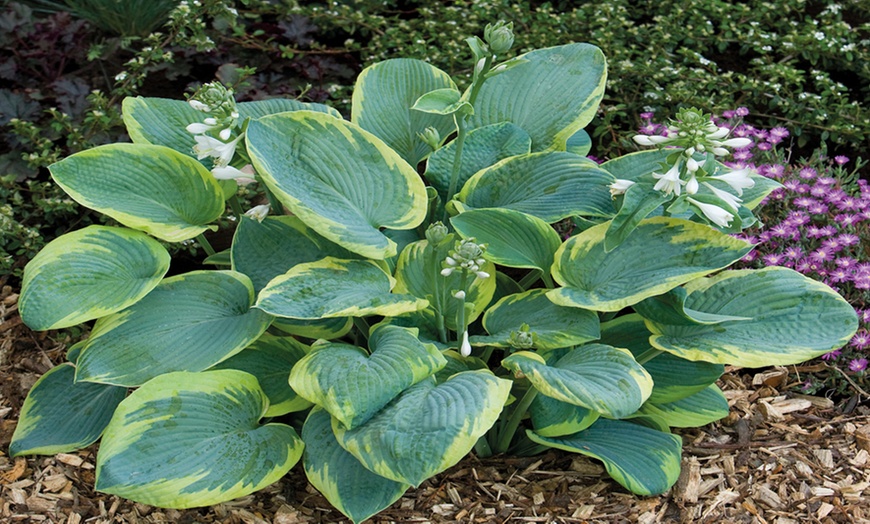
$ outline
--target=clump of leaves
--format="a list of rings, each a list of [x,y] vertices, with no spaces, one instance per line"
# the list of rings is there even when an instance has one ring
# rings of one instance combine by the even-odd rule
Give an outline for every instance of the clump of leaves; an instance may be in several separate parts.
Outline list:
[[[79,203],[119,221],[120,227],[89,226],[50,242],[27,266],[19,306],[23,320],[34,329],[53,329],[96,320],[89,337],[35,385],[25,402],[9,455],[66,452],[102,439],[97,460],[96,489],[157,506],[188,507],[217,503],[255,491],[277,480],[301,459],[309,481],[354,522],[362,522],[467,454],[531,454],[552,447],[599,458],[615,480],[636,494],[661,494],[679,476],[681,441],[669,428],[702,425],[727,415],[727,401],[715,384],[726,362],[748,367],[800,362],[841,346],[854,335],[858,322],[850,305],[829,288],[790,269],[725,270],[753,248],[730,234],[756,223],[752,209],[778,184],[720,163],[730,148],[744,144],[697,110],[682,110],[656,148],[597,164],[589,160],[589,125],[604,94],[607,63],[600,49],[585,43],[542,48],[502,61],[514,38],[511,24],[497,23],[467,41],[474,56],[471,84],[463,91],[447,73],[421,60],[391,59],[365,68],[355,83],[350,121],[326,105],[279,99],[236,103],[231,89],[217,83],[204,85],[189,101],[137,97],[124,100],[124,120],[133,144],[109,144],[78,153],[50,166],[53,180]],[[220,268],[165,277],[171,257],[161,243],[201,239],[228,210],[239,221],[231,247],[206,259]],[[244,213],[236,194],[240,183],[269,201]],[[563,240],[551,225],[569,219],[576,234]],[[282,417],[307,412],[301,433]]]

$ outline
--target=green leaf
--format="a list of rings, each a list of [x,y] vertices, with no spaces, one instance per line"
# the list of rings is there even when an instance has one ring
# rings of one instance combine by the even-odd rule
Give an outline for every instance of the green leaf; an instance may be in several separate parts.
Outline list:
[[[9,446],[9,455],[13,457],[32,454],[50,455],[77,450],[88,446],[98,439],[109,422],[115,409],[126,395],[126,388],[90,383],[74,383],[75,367],[68,363],[64,363],[49,370],[34,384],[24,401],[16,428]]]
[[[611,222],[605,234],[605,248],[607,252],[611,251],[624,241],[635,229],[640,223],[644,219],[664,203],[670,200],[670,196],[656,190],[647,184],[633,184],[625,193],[619,210]]]
[[[484,258],[503,266],[519,268],[532,268],[548,272],[554,261],[553,255],[562,243],[557,232],[546,222],[536,217],[508,209],[493,208],[467,211],[452,218],[451,223],[464,238],[473,237],[477,242],[487,244],[487,249]]]
[[[753,187],[744,189],[742,197],[743,202],[742,206],[751,210],[757,207],[765,197],[778,188],[783,187],[781,184],[765,176],[758,175],[753,173],[749,177],[756,182]]]
[[[191,107],[186,101],[171,99],[144,97],[126,97],[122,104],[123,119],[128,133],[134,143],[161,145],[166,146],[186,155],[194,156],[192,150],[196,142],[193,135],[185,129],[189,124],[202,122],[208,115]],[[238,103],[237,107],[239,112],[239,121],[243,122],[247,118],[257,118],[276,113],[299,110],[309,110],[323,112],[337,117],[341,116],[339,112],[322,104],[300,102],[293,99],[269,99],[259,101]]]
[[[397,282],[395,292],[406,293],[429,300],[427,311],[439,312],[443,315],[448,329],[457,330],[456,316],[461,302],[452,296],[452,292],[461,288],[461,276],[459,270],[446,277],[441,275],[442,263],[455,245],[455,235],[452,235],[436,246],[432,246],[426,239],[408,245],[401,253],[397,264],[396,277]],[[494,278],[479,279],[471,275],[469,279],[471,283],[466,293],[465,304],[474,306],[466,314],[467,323],[473,322],[484,310],[490,302],[496,287]],[[479,269],[491,275],[495,274],[495,267],[491,262],[487,262]]]
[[[530,431],[526,432],[531,440],[545,446],[586,455],[602,461],[608,473],[616,482],[637,495],[655,495],[663,493],[674,484],[679,476],[682,445],[680,437],[628,422],[616,420],[598,419],[590,428],[575,434],[563,437],[551,438],[540,436]]]
[[[77,362],[76,380],[127,386],[137,386],[159,375],[174,371],[202,371],[240,351],[260,336],[270,324],[272,317],[251,307],[254,295],[250,280],[242,274],[230,271],[195,271],[163,280],[155,289],[140,301],[126,309],[98,320]]]
[[[275,278],[260,292],[255,306],[275,316],[307,320],[341,317],[359,317],[371,315],[394,316],[424,308],[428,302],[410,295],[389,293],[396,282],[376,264],[367,260],[345,260],[328,257],[319,261],[297,265],[285,274]]]
[[[324,237],[354,252],[370,258],[383,259],[396,255],[396,244],[378,230],[382,227],[393,229],[413,229],[425,219],[427,197],[424,183],[414,169],[376,136],[358,126],[325,114],[308,111],[297,111],[264,117],[249,124],[247,131],[247,145],[253,164],[267,186],[296,216]]]
[[[488,168],[481,170],[469,179],[457,197],[463,208],[505,208],[523,212],[537,217],[549,223],[553,223],[573,215],[599,216],[608,217],[613,215],[614,210],[608,185],[614,181],[613,177],[586,158],[567,152],[550,152],[520,155],[507,158]]]
[[[456,131],[452,116],[426,113],[410,109],[419,98],[429,92],[441,89],[456,89],[456,85],[447,73],[423,61],[411,59],[392,59],[380,62],[365,68],[357,78],[352,98],[352,122],[375,135],[382,140],[412,166],[415,166],[432,151],[417,135],[429,127],[435,128],[442,137],[447,137]]]
[[[535,289],[506,297],[488,309],[482,321],[489,337],[477,336],[471,338],[471,343],[493,345],[499,347],[507,347],[512,333],[520,331],[523,325],[528,325],[530,331],[535,334],[536,348],[541,350],[563,348],[582,344],[600,338],[598,316],[594,312],[577,308],[559,306],[548,300],[545,289]]]
[[[592,145],[591,138],[585,130],[580,129],[568,138],[566,145],[566,151],[582,156],[585,156],[589,154]]]
[[[231,251],[232,268],[249,276],[254,284],[254,289],[258,292],[274,278],[285,273],[298,264],[317,261],[329,256],[348,259],[359,258],[355,254],[325,239],[303,223],[299,218],[291,216],[266,217],[262,222],[243,216],[240,220],[234,236]]]
[[[138,301],[154,288],[169,269],[170,255],[160,243],[140,232],[119,228],[93,225],[61,236],[47,244],[25,267],[19,309],[23,321],[34,330],[58,329],[71,326],[116,312]]]
[[[713,277],[694,281],[685,286],[688,293],[685,304],[690,309],[710,314],[752,318],[749,320],[727,321],[715,324],[688,326],[661,324],[648,321],[647,326],[654,333],[650,341],[656,348],[687,359],[751,367],[795,364],[814,358],[844,345],[851,339],[858,327],[857,315],[848,302],[827,286],[786,268],[769,267],[758,270],[725,271]]]
[[[605,251],[604,244],[608,223],[595,226],[569,239],[557,251],[552,273],[555,280],[564,287],[549,291],[548,296],[555,304],[603,311],[617,311],[649,297],[664,293],[684,283],[727,266],[743,257],[753,247],[746,242],[717,231],[705,225],[679,219],[664,217],[654,217],[641,222],[634,233],[610,252]]]
[[[451,115],[456,112],[467,113],[473,113],[473,107],[469,104],[467,100],[463,100],[462,93],[456,89],[452,88],[443,88],[428,92],[418,98],[411,109],[427,113],[441,115]]]
[[[652,415],[662,418],[671,427],[687,428],[702,426],[716,421],[728,416],[729,410],[728,402],[721,390],[715,385],[711,384],[704,389],[690,396],[669,403],[657,403],[649,401],[642,406],[639,412],[645,415]]]
[[[233,369],[198,373],[179,372],[162,375],[146,383],[121,403],[105,432],[97,457],[96,490],[157,507],[184,508],[212,505],[253,493],[279,480],[301,458],[303,443],[292,427],[282,424],[257,424],[268,407],[268,400],[253,375]]]
[[[352,317],[338,317],[315,320],[304,320],[284,318],[278,318],[273,321],[272,326],[284,332],[289,334],[312,339],[324,339],[329,340],[342,337],[348,333],[353,327],[353,321]]]
[[[208,224],[221,216],[224,210],[223,194],[217,181],[206,168],[194,159],[162,146],[118,143],[100,146],[74,154],[49,167],[52,177],[64,191],[80,204],[104,214],[131,228],[140,230],[170,242],[178,242],[193,238],[208,229]]]
[[[509,157],[530,153],[531,139],[523,129],[509,122],[505,122],[471,130],[467,135],[463,146],[456,189],[461,189],[470,177],[477,172]],[[432,153],[427,162],[424,176],[437,191],[443,202],[449,201],[453,196],[448,194],[456,152],[456,142],[452,141]]]
[[[638,303],[633,306],[636,312],[646,319],[657,323],[675,325],[717,324],[726,321],[752,320],[751,318],[726,315],[717,315],[689,309],[684,306],[688,295],[685,288],[677,287],[664,294],[648,298]]]
[[[654,386],[648,402],[663,403],[673,402],[697,393],[718,380],[724,372],[724,366],[720,364],[688,360],[666,353],[660,353],[651,360],[642,364],[654,381]],[[636,358],[643,354],[653,350],[649,341],[651,334],[644,324],[644,319],[636,313],[622,316],[601,325],[601,342],[610,345],[629,349]]]
[[[409,388],[365,424],[352,430],[346,430],[334,419],[333,428],[338,442],[368,469],[379,475],[399,482],[417,486],[428,478],[454,465],[469,452],[477,441],[495,423],[510,393],[511,381],[497,378],[488,370],[462,372],[439,384],[431,376]]]
[[[555,399],[544,395],[537,395],[529,408],[529,415],[535,432],[540,436],[553,437],[569,435],[584,430],[594,423],[601,416],[598,412]]]
[[[590,409],[612,418],[621,418],[637,411],[650,395],[653,385],[651,377],[634,359],[628,350],[600,344],[588,344],[569,351],[552,365],[548,365],[544,357],[537,353],[522,351],[513,354],[502,361],[502,366],[527,378],[541,394],[578,406]]]
[[[260,386],[269,400],[269,407],[264,416],[273,417],[307,409],[313,404],[298,395],[288,384],[288,379],[295,364],[307,354],[310,348],[291,337],[279,337],[265,333],[247,348],[212,367],[211,369],[234,369],[247,372],[256,377]]]
[[[532,138],[532,151],[540,151],[549,149],[565,151],[568,138],[586,126],[593,118],[604,93],[606,76],[606,63],[604,55],[598,48],[591,45],[578,43],[535,50],[517,57],[516,65],[488,79],[481,87],[475,102],[475,114],[469,119],[471,129],[507,121],[512,122],[527,131]]]
[[[664,163],[669,155],[673,154],[673,150],[665,149],[658,149],[635,152],[620,156],[602,163],[600,167],[610,173],[617,179],[629,180],[637,182],[637,179],[644,175],[650,174],[661,169],[661,164]]]
[[[333,434],[330,415],[320,408],[315,408],[310,413],[302,430],[302,439],[305,444],[303,462],[306,476],[311,484],[337,509],[357,524],[364,521],[397,501],[408,488],[409,484],[386,479],[366,469],[356,458],[341,447]]]
[[[318,343],[313,347],[313,351],[299,361],[290,374],[290,384],[301,396],[322,407],[349,429],[362,425],[407,388],[431,375],[446,365],[446,360],[434,345],[421,343],[417,338],[417,330],[388,325],[379,325],[371,330],[369,341],[370,355],[362,348],[342,343]]]

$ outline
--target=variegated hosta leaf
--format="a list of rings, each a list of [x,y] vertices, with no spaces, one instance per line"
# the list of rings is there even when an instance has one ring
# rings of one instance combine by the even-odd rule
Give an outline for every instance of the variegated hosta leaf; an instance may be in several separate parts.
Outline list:
[[[528,411],[534,430],[538,435],[550,437],[574,434],[587,428],[599,418],[600,414],[596,411],[568,403],[542,394],[537,394],[531,404]],[[558,350],[545,352],[541,355],[549,365],[554,364],[572,349],[566,348]]]
[[[569,347],[582,344],[600,338],[598,315],[594,312],[577,308],[558,306],[547,299],[546,289],[534,289],[529,291],[505,297],[488,309],[483,319],[484,327],[490,335],[472,337],[472,343],[477,343],[505,347],[509,346],[512,333],[519,332],[524,324],[528,325],[535,338],[535,348],[543,350]]]
[[[274,278],[285,273],[297,264],[317,261],[328,256],[347,259],[359,258],[355,254],[327,240],[315,232],[296,217],[286,216],[265,217],[262,222],[246,217],[241,217],[233,239],[231,250],[232,268],[249,276],[257,293]]]
[[[504,122],[472,130],[467,134],[463,147],[459,173],[456,187],[456,191],[462,188],[469,178],[478,171],[488,167],[507,157],[530,153],[531,139],[523,129],[509,122]],[[432,153],[426,164],[425,177],[438,192],[443,202],[449,201],[453,196],[448,194],[456,150],[456,142],[452,141]]]
[[[410,295],[390,293],[396,281],[373,262],[366,260],[345,260],[328,257],[319,261],[297,265],[285,274],[275,278],[260,292],[256,307],[276,316],[297,319],[315,319],[374,315],[395,316],[424,308],[428,302]]]
[[[451,235],[434,247],[426,239],[408,245],[400,254],[395,275],[397,281],[395,291],[430,300],[426,311],[441,312],[445,319],[446,328],[457,331],[456,316],[461,302],[453,297],[452,293],[461,288],[461,275],[459,270],[446,277],[441,275],[442,264],[455,245],[456,235]],[[465,314],[467,322],[473,322],[484,310],[491,300],[496,287],[495,278],[480,279],[471,274],[469,278],[470,286],[466,293],[465,304],[474,306]],[[487,261],[480,269],[490,275],[495,275],[495,265]]]
[[[427,198],[425,186],[415,169],[376,136],[360,127],[332,116],[310,111],[296,111],[268,116],[251,122],[246,130],[247,148],[253,163],[266,185],[293,213],[322,236],[354,252],[369,258],[384,259],[396,255],[396,244],[378,230],[382,227],[392,229],[413,229],[425,219]]]
[[[613,177],[587,158],[567,152],[548,152],[527,154],[507,158],[492,166],[478,172],[470,178],[457,196],[459,210],[487,208],[505,208],[523,212],[551,223],[575,215],[606,217],[612,216],[615,211],[608,186],[614,181]]]
[[[654,381],[654,386],[648,402],[663,403],[673,402],[699,392],[717,381],[724,371],[724,365],[705,362],[687,360],[668,353],[660,353],[651,360],[642,364]],[[622,316],[601,325],[601,343],[629,349],[636,358],[653,349],[649,341],[651,334],[644,324],[644,319],[636,313]]]
[[[434,127],[444,139],[456,131],[452,116],[427,113],[410,109],[421,96],[439,89],[456,89],[455,84],[448,74],[425,62],[413,59],[391,59],[374,64],[364,69],[357,78],[352,98],[352,122],[381,139],[412,166],[416,166],[432,149],[417,135],[429,127]]]
[[[457,351],[451,349],[442,351],[442,354],[447,361],[447,365],[433,375],[439,384],[444,382],[454,375],[461,372],[467,371],[482,370],[489,369],[487,363],[476,357],[472,356],[464,357]]]
[[[644,219],[663,204],[671,199],[671,195],[666,195],[662,192],[655,189],[652,184],[644,183],[636,183],[628,188],[622,198],[621,204],[617,213],[611,221],[605,234],[605,251],[611,251],[626,239]]]
[[[662,163],[666,162],[666,158],[674,152],[672,150],[664,149],[658,149],[635,152],[620,156],[600,164],[600,167],[610,173],[617,179],[629,180],[634,181],[644,175],[648,175],[655,171],[660,171]]]
[[[677,287],[663,294],[648,298],[634,305],[634,310],[645,319],[657,323],[672,325],[685,325],[716,324],[726,321],[752,320],[748,317],[744,317],[712,314],[690,309],[685,306],[687,295],[686,289],[682,287]]]
[[[254,294],[250,280],[243,274],[230,271],[196,271],[163,280],[155,289],[140,301],[126,309],[98,320],[77,362],[76,380],[128,386],[137,386],[159,375],[174,371],[202,371],[240,351],[260,336],[270,324],[272,317],[257,309],[252,309]]]
[[[146,383],[121,403],[104,434],[97,458],[96,489],[142,503],[161,507],[182,508],[212,505],[252,493],[280,479],[301,458],[303,443],[291,426],[274,423],[260,425],[259,421],[268,408],[268,400],[253,375],[237,370],[221,370],[197,373],[181,372],[164,374]]]
[[[467,211],[452,218],[451,223],[464,238],[473,237],[479,243],[488,244],[484,257],[502,266],[520,268],[532,268],[548,273],[554,261],[554,254],[562,243],[557,232],[546,222],[534,216],[508,209],[493,208]]]
[[[663,419],[668,426],[681,428],[698,427],[714,422],[728,416],[729,410],[728,402],[723,393],[714,383],[706,388],[690,396],[669,403],[658,403],[649,401],[642,406],[639,413],[643,415],[652,415]]]
[[[314,345],[312,352],[300,360],[293,369],[289,378],[290,384],[299,395],[322,407],[349,429],[357,427],[368,420],[404,390],[434,373],[446,365],[446,360],[433,345],[421,343],[417,338],[417,330],[388,325],[378,325],[372,329],[369,340],[370,356],[363,348],[341,343],[322,343]]]
[[[597,420],[592,426],[585,430],[569,436],[550,438],[537,435],[531,431],[527,431],[528,438],[542,445],[589,456],[602,461],[608,473],[616,482],[637,495],[654,495],[662,493],[672,486],[679,476],[681,458],[682,442],[679,436],[659,431],[629,422],[602,418]]]
[[[687,359],[751,367],[794,364],[808,360],[840,347],[849,341],[858,328],[858,317],[851,305],[829,287],[786,268],[771,267],[758,270],[727,271],[710,278],[696,280],[686,285],[688,294],[685,304],[686,308],[710,314],[752,318],[748,320],[727,321],[710,325],[676,326],[647,321],[647,327],[654,333],[649,342],[656,348]]]
[[[502,361],[502,366],[527,378],[541,394],[575,405],[591,409],[611,418],[620,418],[637,411],[650,395],[653,385],[651,377],[634,359],[628,350],[600,344],[589,344],[572,349],[550,366],[540,354],[526,351],[517,352]]]
[[[379,475],[399,482],[417,486],[428,478],[454,465],[469,452],[477,441],[495,423],[510,393],[511,381],[497,378],[488,370],[460,372],[439,385],[432,376],[409,388],[365,424],[349,431],[333,419],[333,429],[340,445],[351,453],[368,469]]]
[[[280,337],[265,333],[252,344],[230,358],[219,363],[210,369],[234,369],[243,371],[254,375],[269,400],[269,407],[264,416],[273,417],[307,409],[313,404],[297,394],[288,384],[288,379],[295,364],[309,352],[310,348],[292,337]]]
[[[64,363],[46,372],[33,386],[24,401],[16,428],[9,446],[9,456],[38,454],[47,455],[72,451],[89,446],[98,439],[109,422],[116,408],[126,395],[126,388],[90,383],[74,383],[75,367],[68,363]]]
[[[160,243],[140,232],[121,228],[94,225],[61,236],[47,244],[25,267],[19,310],[23,321],[34,330],[58,329],[71,326],[116,312],[138,301],[156,286],[169,268],[170,256]]]
[[[568,138],[566,145],[566,151],[582,156],[585,156],[589,154],[592,145],[591,138],[585,130],[580,129]]]
[[[530,51],[514,59],[522,62],[490,78],[482,85],[475,103],[475,113],[470,119],[470,127],[475,128],[506,121],[512,122],[527,131],[532,138],[532,151],[539,151],[548,149],[565,150],[567,141],[574,133],[583,128],[592,120],[604,93],[606,76],[606,61],[604,55],[597,47],[588,44],[577,43]]]
[[[608,223],[592,227],[566,241],[556,253],[552,274],[555,280],[564,287],[550,291],[547,296],[556,304],[602,311],[617,311],[649,297],[661,294],[689,281],[725,267],[738,260],[751,249],[752,245],[704,225],[676,218],[656,217],[643,220],[631,235],[610,252],[606,252],[604,244]]]
[[[196,142],[191,134],[185,129],[189,124],[201,122],[210,115],[194,109],[185,101],[181,100],[146,97],[128,97],[123,100],[122,109],[124,121],[127,131],[134,143],[161,145],[166,146],[186,155],[193,155],[192,149]],[[321,104],[306,103],[293,99],[268,99],[259,101],[238,103],[237,107],[239,112],[239,121],[243,122],[247,118],[257,118],[271,114],[289,111],[304,110],[317,111],[340,117],[340,112]]]
[[[178,242],[196,237],[208,228],[208,224],[220,217],[224,210],[224,196],[219,184],[207,169],[194,159],[163,146],[118,143],[100,146],[74,154],[49,167],[52,177],[65,192],[80,204],[104,214],[131,228],[140,230],[170,242]]]
[[[394,503],[408,488],[410,484],[397,482],[380,476],[365,468],[356,458],[341,447],[334,437],[329,413],[316,406],[308,416],[302,430],[302,439],[305,444],[303,462],[306,476],[311,483],[332,505],[357,524],[362,522]]]
[[[353,319],[350,317],[338,317],[315,320],[303,320],[287,318],[278,318],[273,321],[272,326],[284,332],[289,334],[316,340],[321,339],[329,340],[339,338],[347,334],[353,328]]]

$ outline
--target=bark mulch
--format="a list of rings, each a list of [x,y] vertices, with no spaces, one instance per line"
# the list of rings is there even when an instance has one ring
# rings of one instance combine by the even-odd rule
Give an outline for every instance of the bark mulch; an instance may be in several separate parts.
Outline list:
[[[841,408],[825,397],[800,396],[791,392],[802,367],[754,372],[730,367],[720,382],[732,408],[728,418],[705,427],[681,431],[684,445],[682,478],[664,496],[635,497],[608,478],[599,462],[556,450],[536,457],[476,459],[473,455],[409,492],[371,522],[432,523],[460,522],[465,523],[764,523],[777,524],[829,523],[870,523],[870,407],[859,402]],[[49,457],[9,458],[6,454],[23,398],[41,373],[63,360],[67,344],[43,333],[33,333],[20,324],[14,291],[6,285],[0,293],[0,523],[167,523],[300,524],[348,521],[308,484],[299,464],[279,482],[255,494],[212,507],[189,510],[166,510],[128,501],[93,491],[96,446],[77,452]]]

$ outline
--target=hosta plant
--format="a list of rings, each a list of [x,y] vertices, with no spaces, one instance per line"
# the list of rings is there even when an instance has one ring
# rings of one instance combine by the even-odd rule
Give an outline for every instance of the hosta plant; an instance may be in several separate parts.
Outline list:
[[[52,178],[75,200],[114,219],[118,225],[88,227],[53,240],[26,268],[19,308],[25,323],[40,331],[95,321],[89,336],[33,387],[23,407],[9,454],[50,454],[84,447],[102,438],[97,458],[96,489],[145,503],[178,508],[213,504],[258,490],[284,476],[299,460],[309,480],[342,513],[359,523],[468,454],[533,454],[552,447],[597,458],[617,482],[640,496],[664,492],[678,479],[682,441],[669,429],[702,425],[726,416],[728,404],[715,383],[727,363],[751,367],[801,362],[847,343],[858,325],[854,310],[834,291],[789,269],[726,270],[753,247],[732,235],[754,223],[753,208],[778,184],[720,163],[731,147],[746,146],[697,110],[683,110],[664,135],[637,139],[652,148],[598,164],[585,158],[591,141],[583,129],[594,117],[605,86],[606,60],[598,48],[582,43],[541,49],[498,63],[513,41],[510,24],[488,26],[485,38],[469,38],[475,59],[472,87],[461,93],[448,75],[423,61],[397,58],[368,67],[356,81],[350,121],[326,106],[279,99],[237,104],[224,86],[208,83],[188,101],[136,97],[124,101],[124,119],[133,144],[109,144],[76,154],[51,166]],[[237,219],[232,246],[205,259],[208,269],[166,276],[171,262],[163,243],[197,240],[209,249],[205,235],[224,214]],[[235,195],[239,183],[262,194],[264,203],[244,214]]]

